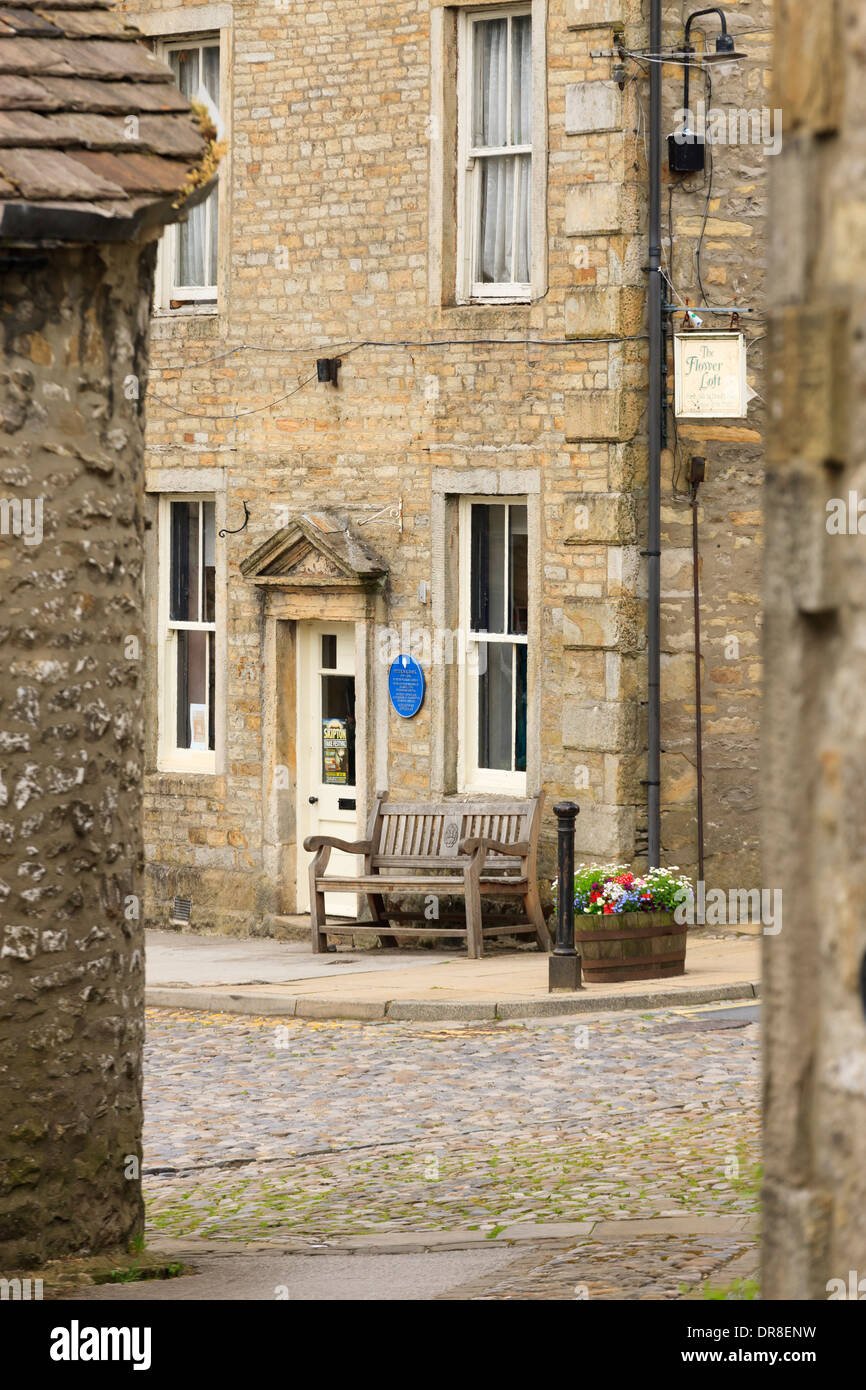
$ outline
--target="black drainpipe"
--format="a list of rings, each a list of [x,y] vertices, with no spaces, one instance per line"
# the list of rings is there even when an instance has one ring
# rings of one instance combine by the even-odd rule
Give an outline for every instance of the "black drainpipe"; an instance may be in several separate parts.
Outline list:
[[[660,59],[662,40],[661,0],[651,0],[650,38],[649,265],[649,443],[648,564],[648,866],[652,868],[660,865],[660,532],[663,361],[661,239],[662,65]]]
[[[704,825],[702,735],[701,642],[700,613],[700,585],[698,517],[698,490],[700,483],[704,481],[706,460],[702,457],[693,457],[689,464],[689,477],[692,511],[694,652],[695,670],[695,721],[696,745],[697,813],[698,859],[698,878],[700,883],[705,882],[704,867]]]

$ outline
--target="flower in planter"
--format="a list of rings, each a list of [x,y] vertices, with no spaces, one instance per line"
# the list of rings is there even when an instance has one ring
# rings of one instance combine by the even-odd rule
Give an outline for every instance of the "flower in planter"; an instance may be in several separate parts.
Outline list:
[[[672,912],[680,903],[693,897],[692,885],[688,877],[680,874],[677,866],[650,869],[645,876],[637,876],[624,865],[581,865],[574,874],[574,902],[575,912],[582,915],[618,915],[626,913],[649,913]],[[558,881],[553,882],[554,899],[558,894]]]

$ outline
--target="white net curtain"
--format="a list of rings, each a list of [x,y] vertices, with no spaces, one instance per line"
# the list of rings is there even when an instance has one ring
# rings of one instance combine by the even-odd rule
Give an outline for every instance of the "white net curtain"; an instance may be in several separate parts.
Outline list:
[[[187,220],[178,225],[173,281],[176,287],[215,287],[217,283],[217,226],[218,194],[215,188],[205,201],[192,209]],[[218,43],[173,49],[169,52],[168,59],[182,94],[190,100],[196,100],[207,108],[215,125],[219,126],[219,86],[220,52]]]
[[[474,113],[472,135],[473,153],[477,160],[479,184],[477,194],[479,221],[474,280],[483,284],[526,284],[530,278],[531,78],[531,16],[517,15],[476,22],[474,29]]]

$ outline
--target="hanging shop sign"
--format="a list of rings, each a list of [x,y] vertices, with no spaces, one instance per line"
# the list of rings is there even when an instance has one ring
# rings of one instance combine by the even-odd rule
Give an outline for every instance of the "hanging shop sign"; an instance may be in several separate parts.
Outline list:
[[[388,681],[390,700],[397,714],[404,718],[412,718],[417,714],[423,703],[425,691],[425,679],[423,670],[417,661],[409,655],[403,654],[395,659],[390,667]]]
[[[688,332],[674,334],[675,363],[675,415],[680,419],[725,418],[745,418],[748,407],[746,336],[738,332]]]
[[[348,724],[345,718],[329,717],[322,720],[322,780],[324,785],[348,785],[349,777],[348,738]]]

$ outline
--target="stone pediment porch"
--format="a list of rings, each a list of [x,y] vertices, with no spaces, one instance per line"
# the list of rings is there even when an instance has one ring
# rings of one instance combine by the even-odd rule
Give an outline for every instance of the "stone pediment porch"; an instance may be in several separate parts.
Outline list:
[[[298,515],[256,549],[239,567],[246,580],[264,588],[296,593],[349,591],[373,594],[381,589],[388,574],[388,567],[368,544],[352,531],[345,516],[326,511],[316,511]]]

